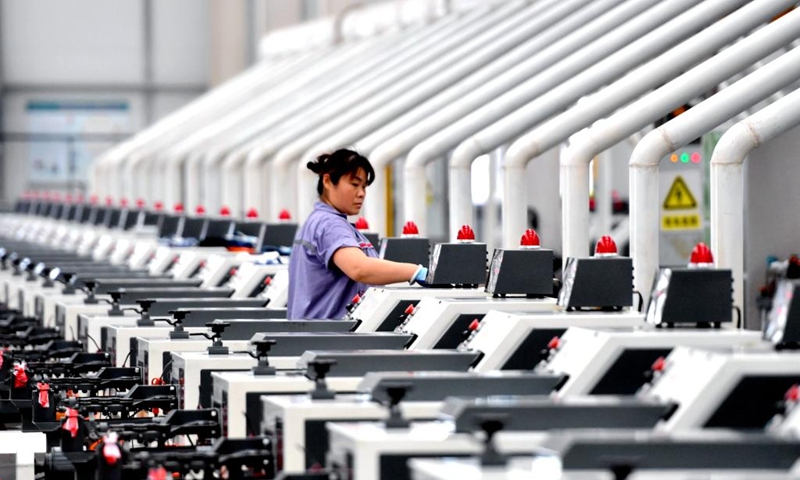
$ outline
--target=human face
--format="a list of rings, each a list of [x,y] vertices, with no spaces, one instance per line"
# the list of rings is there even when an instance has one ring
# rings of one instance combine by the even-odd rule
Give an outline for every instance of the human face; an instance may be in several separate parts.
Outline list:
[[[359,215],[366,194],[367,180],[366,172],[360,168],[356,173],[343,175],[339,180],[338,184],[334,185],[331,180],[329,175],[326,173],[323,179],[324,191],[325,196],[324,200],[339,211],[347,215]]]

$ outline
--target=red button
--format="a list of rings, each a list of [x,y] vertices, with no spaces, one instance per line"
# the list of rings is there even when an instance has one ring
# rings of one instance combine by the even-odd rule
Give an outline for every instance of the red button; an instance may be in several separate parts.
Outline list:
[[[415,309],[414,305],[410,304],[409,304],[405,311],[406,316],[407,315],[411,315],[413,313]]]
[[[474,331],[478,329],[480,325],[480,321],[478,319],[474,319],[470,324],[468,328],[469,328],[470,331]]]
[[[660,372],[664,370],[666,362],[665,363],[665,358],[662,356],[655,360],[655,361],[651,367],[651,370],[655,372]]]
[[[560,338],[556,336],[551,339],[547,346],[549,350],[550,349],[556,349],[560,347],[561,341],[560,343]]]

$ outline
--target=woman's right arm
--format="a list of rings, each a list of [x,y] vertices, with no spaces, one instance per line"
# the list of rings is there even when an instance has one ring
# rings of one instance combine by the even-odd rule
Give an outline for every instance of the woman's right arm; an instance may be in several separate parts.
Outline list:
[[[373,285],[383,285],[410,281],[417,271],[418,265],[407,263],[403,263],[369,257],[359,248],[351,247],[337,249],[332,258],[333,263],[346,275],[351,279],[357,282]]]

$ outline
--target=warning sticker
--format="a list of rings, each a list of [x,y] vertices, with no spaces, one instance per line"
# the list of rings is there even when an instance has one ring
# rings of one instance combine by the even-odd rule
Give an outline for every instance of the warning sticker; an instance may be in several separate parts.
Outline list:
[[[698,208],[698,204],[694,196],[681,175],[675,177],[673,182],[663,203],[663,210],[689,210]]]
[[[690,230],[699,229],[702,227],[701,218],[698,213],[694,213],[690,214],[676,214],[662,215],[661,222],[662,230]]]

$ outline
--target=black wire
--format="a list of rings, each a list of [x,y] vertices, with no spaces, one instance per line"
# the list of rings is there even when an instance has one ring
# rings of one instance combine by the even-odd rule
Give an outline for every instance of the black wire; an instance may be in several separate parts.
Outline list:
[[[257,429],[253,426],[252,420],[245,410],[242,412],[245,418],[247,430],[250,431],[247,433],[254,436],[258,435]]]
[[[122,367],[125,367],[129,359],[131,354],[131,350],[130,349],[122,364]]]
[[[164,376],[166,373],[168,368],[172,365],[173,361],[171,358],[164,366],[162,370],[162,372],[159,378],[162,380],[164,380]]]
[[[93,342],[98,351],[102,351],[102,350],[98,343],[94,340],[92,336],[90,336],[87,332],[87,338]]]

